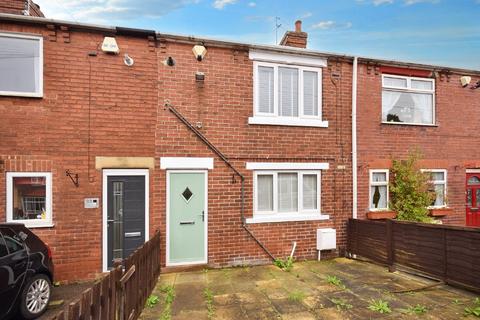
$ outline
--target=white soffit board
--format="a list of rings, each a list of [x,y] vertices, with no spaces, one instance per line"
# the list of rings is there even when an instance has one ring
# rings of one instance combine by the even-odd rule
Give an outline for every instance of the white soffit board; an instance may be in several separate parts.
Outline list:
[[[281,63],[288,64],[302,65],[320,67],[327,67],[327,61],[325,58],[308,56],[291,54],[279,53],[251,49],[249,52],[249,58],[252,60],[271,62]]]
[[[209,157],[161,157],[160,162],[160,168],[163,169],[213,169],[214,165],[214,159]]]
[[[251,170],[324,170],[329,169],[329,163],[281,163],[271,162],[267,163],[255,162],[246,162],[246,169]]]

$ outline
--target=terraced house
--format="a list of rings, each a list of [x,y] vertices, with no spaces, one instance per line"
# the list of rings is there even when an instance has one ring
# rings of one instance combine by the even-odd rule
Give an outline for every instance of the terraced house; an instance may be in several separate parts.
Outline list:
[[[162,263],[166,268],[188,265],[220,266],[268,263],[272,257],[286,257],[294,249],[296,259],[316,259],[323,248],[322,257],[341,254],[345,248],[346,221],[350,216],[365,218],[372,212],[388,211],[388,171],[391,157],[402,157],[410,146],[418,145],[426,151],[425,169],[432,170],[438,195],[434,206],[443,208],[447,223],[465,224],[465,189],[479,164],[467,151],[474,148],[475,138],[467,137],[468,126],[474,127],[480,91],[461,87],[460,76],[469,76],[472,85],[478,81],[480,72],[324,53],[307,49],[307,36],[298,20],[293,31],[287,32],[278,46],[257,45],[174,35],[148,30],[92,25],[36,17],[24,8],[19,13],[3,9],[0,19],[0,171],[0,207],[0,221],[23,222],[52,247],[58,280],[88,279],[108,269],[115,259],[126,257],[158,228],[162,235]],[[472,183],[470,212],[475,212],[476,190]],[[23,1],[9,1],[13,8],[35,6]]]

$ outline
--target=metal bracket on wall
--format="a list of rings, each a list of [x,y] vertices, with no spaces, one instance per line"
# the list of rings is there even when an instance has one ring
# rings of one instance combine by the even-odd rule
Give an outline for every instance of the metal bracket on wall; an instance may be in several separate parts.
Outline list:
[[[66,174],[66,176],[68,176],[76,187],[79,187],[79,177],[78,173],[73,174],[68,168],[65,172]]]

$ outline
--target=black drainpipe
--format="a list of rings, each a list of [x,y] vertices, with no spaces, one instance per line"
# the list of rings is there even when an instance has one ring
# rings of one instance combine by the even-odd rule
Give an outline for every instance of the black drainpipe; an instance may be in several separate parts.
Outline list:
[[[221,160],[229,166],[236,175],[240,177],[241,181],[241,220],[242,226],[245,230],[268,255],[274,262],[276,259],[260,240],[257,238],[247,226],[245,220],[244,212],[245,194],[245,187],[244,189],[245,180],[244,176],[235,168],[221,151],[214,145],[194,126],[177,110],[173,107],[167,99],[164,105],[165,109],[167,109],[171,112],[197,136],[201,140],[216,154],[221,158]]]

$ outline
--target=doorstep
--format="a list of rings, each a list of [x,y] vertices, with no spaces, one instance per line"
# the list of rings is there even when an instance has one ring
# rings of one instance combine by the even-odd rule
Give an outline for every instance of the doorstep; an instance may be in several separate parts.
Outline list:
[[[161,271],[162,275],[164,273],[173,273],[182,272],[195,271],[202,270],[209,267],[208,266],[207,264],[197,264],[195,265],[191,265],[175,266],[161,267],[160,273]]]

